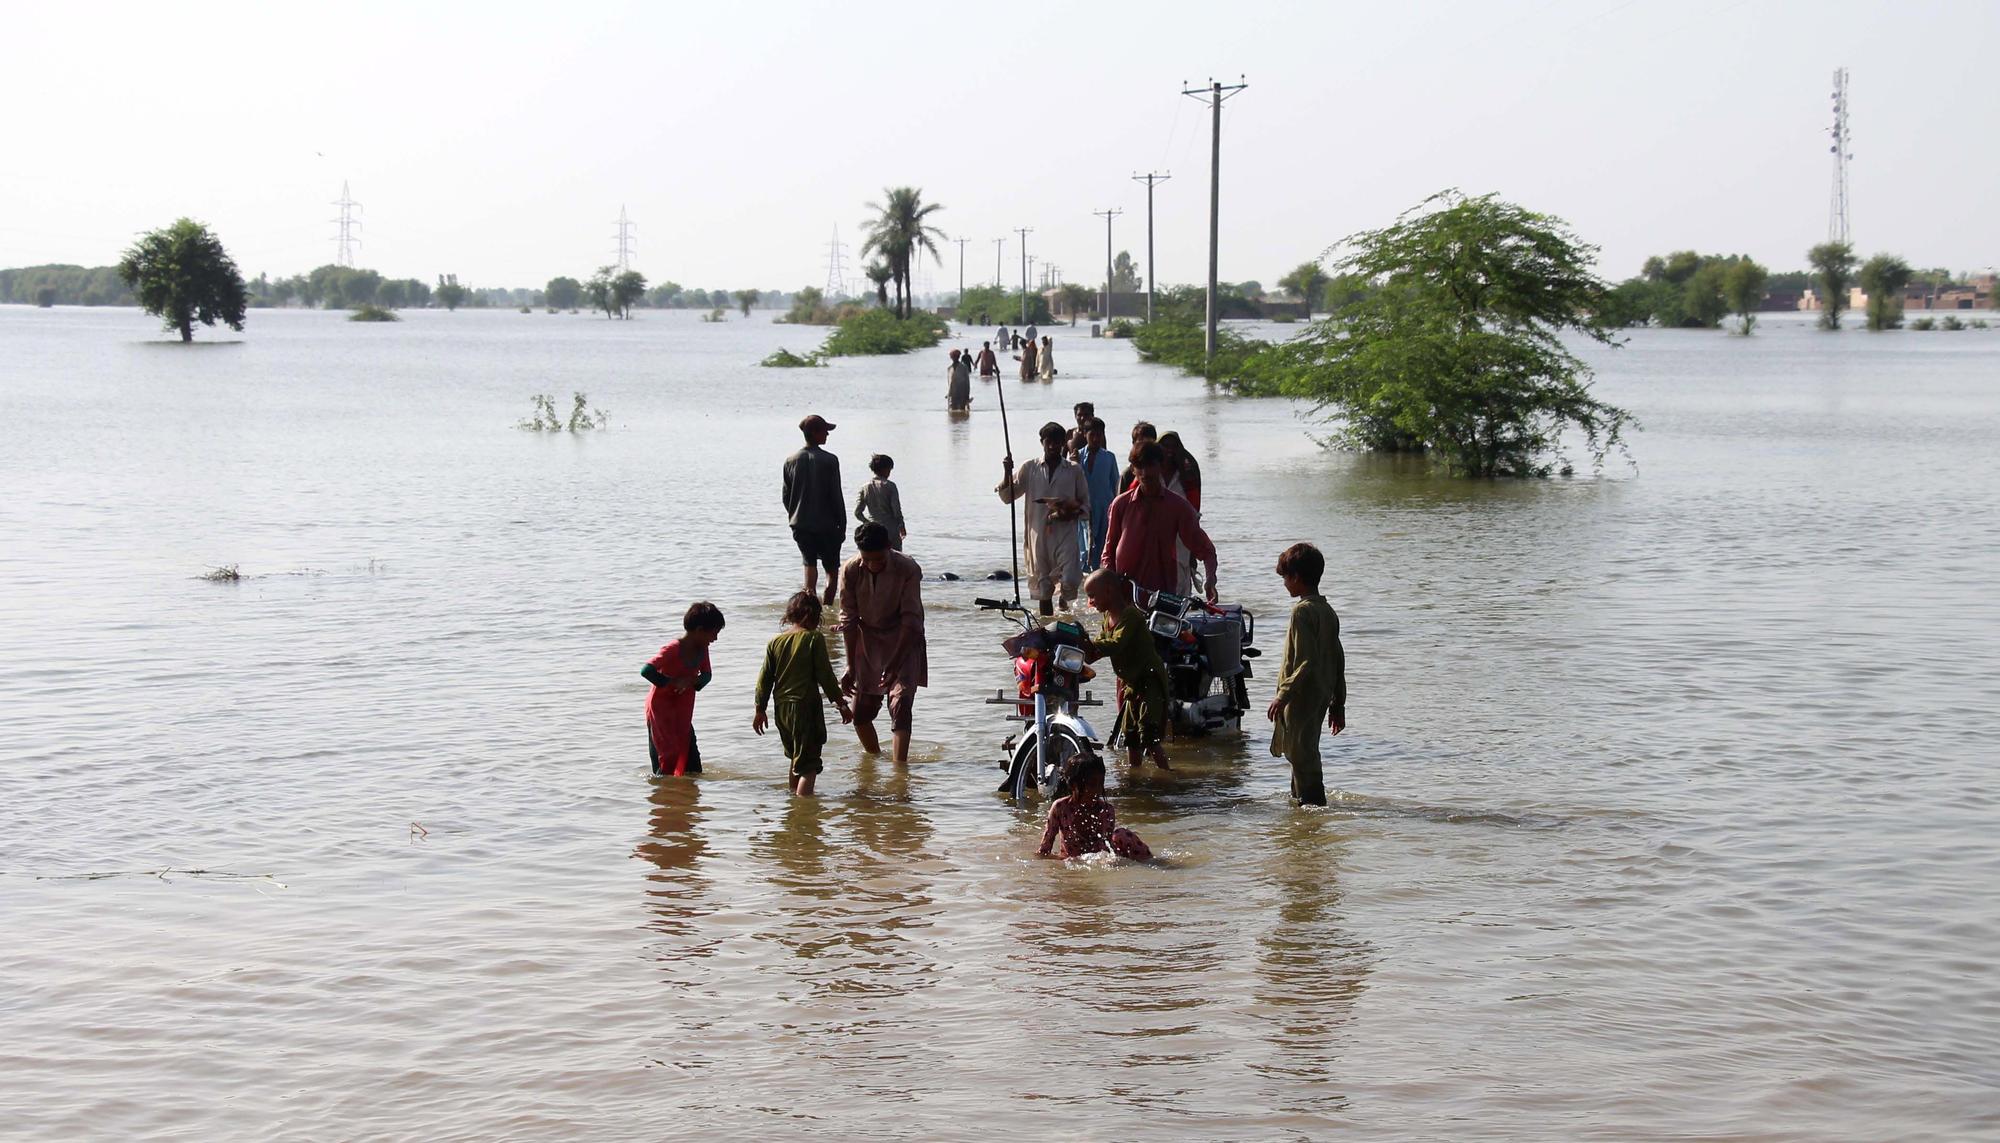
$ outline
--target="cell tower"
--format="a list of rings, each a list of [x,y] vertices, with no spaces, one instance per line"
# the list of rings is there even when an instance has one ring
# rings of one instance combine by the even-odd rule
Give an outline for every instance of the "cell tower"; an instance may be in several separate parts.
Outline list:
[[[361,210],[361,203],[352,200],[348,184],[344,181],[340,199],[333,203],[341,212],[333,221],[337,228],[337,255],[336,264],[343,267],[352,267],[354,263],[354,250],[362,244],[354,232],[362,228],[362,223],[354,215]]]
[[[1849,71],[1843,67],[1834,71],[1832,92],[1833,122],[1829,132],[1832,140],[1830,150],[1834,157],[1828,237],[1830,242],[1849,243],[1850,236],[1848,164],[1851,160],[1849,122]]]
[[[631,270],[631,254],[636,245],[636,239],[632,233],[637,226],[629,220],[625,206],[621,204],[620,216],[617,221],[617,232],[615,237],[617,245],[617,267],[621,273]]]
[[[833,236],[828,245],[828,267],[826,284],[824,294],[829,301],[847,295],[847,285],[845,277],[845,260],[844,255],[845,245],[838,239],[838,227],[836,223],[833,230]]]

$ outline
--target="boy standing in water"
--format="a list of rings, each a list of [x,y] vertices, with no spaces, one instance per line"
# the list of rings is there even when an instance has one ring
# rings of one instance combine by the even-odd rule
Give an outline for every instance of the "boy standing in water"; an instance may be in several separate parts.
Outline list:
[[[801,591],[790,598],[783,619],[788,626],[769,643],[757,684],[753,731],[761,737],[769,724],[767,705],[776,698],[776,721],[781,743],[790,761],[788,785],[795,796],[813,795],[816,777],[823,770],[822,751],[828,736],[819,694],[823,693],[836,707],[844,724],[852,721],[852,713],[842,694],[832,668],[826,637],[819,630],[823,607],[815,595]]]
[[[885,454],[875,454],[868,463],[874,478],[858,492],[853,513],[858,524],[879,523],[887,529],[892,550],[901,551],[908,533],[902,513],[899,490],[890,477],[895,462]]]
[[[1299,542],[1280,555],[1276,569],[1290,595],[1296,599],[1285,644],[1276,696],[1266,712],[1274,725],[1271,753],[1288,759],[1292,769],[1291,795],[1301,805],[1327,805],[1320,759],[1320,723],[1324,720],[1330,733],[1337,736],[1345,728],[1344,650],[1340,641],[1338,615],[1318,590],[1325,566],[1323,554],[1311,544]]]
[[[1085,651],[1091,661],[1108,656],[1121,683],[1121,718],[1129,765],[1140,766],[1142,752],[1163,770],[1171,770],[1163,745],[1168,697],[1166,670],[1143,613],[1133,602],[1132,585],[1126,577],[1108,568],[1099,568],[1086,579],[1082,588],[1090,606],[1104,616],[1100,640],[1091,641]]]
[[[640,673],[652,686],[646,709],[650,761],[654,776],[678,776],[701,773],[700,754],[691,723],[696,693],[713,679],[708,650],[726,624],[721,611],[713,604],[703,600],[690,606],[684,617],[684,636],[665,645],[657,656],[643,667]]]

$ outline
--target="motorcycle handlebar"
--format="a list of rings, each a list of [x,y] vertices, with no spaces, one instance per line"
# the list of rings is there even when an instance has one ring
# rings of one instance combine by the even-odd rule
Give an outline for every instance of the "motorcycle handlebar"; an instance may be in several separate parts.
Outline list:
[[[983,609],[1012,610],[1022,609],[1017,605],[1006,601],[983,598],[976,598],[972,601],[976,607]]]

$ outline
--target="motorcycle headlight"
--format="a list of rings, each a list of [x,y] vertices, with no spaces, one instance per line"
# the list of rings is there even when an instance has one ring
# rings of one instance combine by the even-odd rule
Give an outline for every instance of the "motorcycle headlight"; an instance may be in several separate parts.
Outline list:
[[[1054,657],[1054,666],[1059,670],[1072,673],[1079,673],[1085,668],[1085,656],[1081,648],[1070,646],[1057,647]]]

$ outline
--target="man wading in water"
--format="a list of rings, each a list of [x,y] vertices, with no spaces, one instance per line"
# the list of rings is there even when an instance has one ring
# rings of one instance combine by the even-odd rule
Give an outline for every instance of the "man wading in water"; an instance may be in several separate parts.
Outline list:
[[[1009,503],[1026,498],[1025,525],[1026,578],[1044,616],[1053,615],[1052,599],[1059,586],[1062,605],[1066,611],[1075,598],[1082,576],[1082,553],[1077,523],[1089,511],[1089,492],[1082,471],[1064,458],[1067,433],[1057,422],[1048,422],[1039,430],[1044,456],[1021,464],[1017,473],[1011,455],[1003,459],[1003,480],[995,487],[1000,499]]]
[[[839,578],[840,626],[845,639],[847,670],[840,683],[843,692],[854,696],[854,725],[864,752],[881,753],[874,720],[887,699],[891,722],[894,761],[899,765],[908,761],[915,689],[927,685],[927,659],[921,591],[922,570],[916,562],[890,549],[887,529],[871,522],[858,529],[856,543],[861,552],[845,564]]]
[[[822,449],[835,425],[815,413],[802,420],[799,427],[807,443],[785,461],[783,471],[783,500],[795,542],[804,561],[804,591],[816,594],[820,566],[825,568],[828,580],[822,602],[833,604],[847,509],[841,492],[838,457]]]

